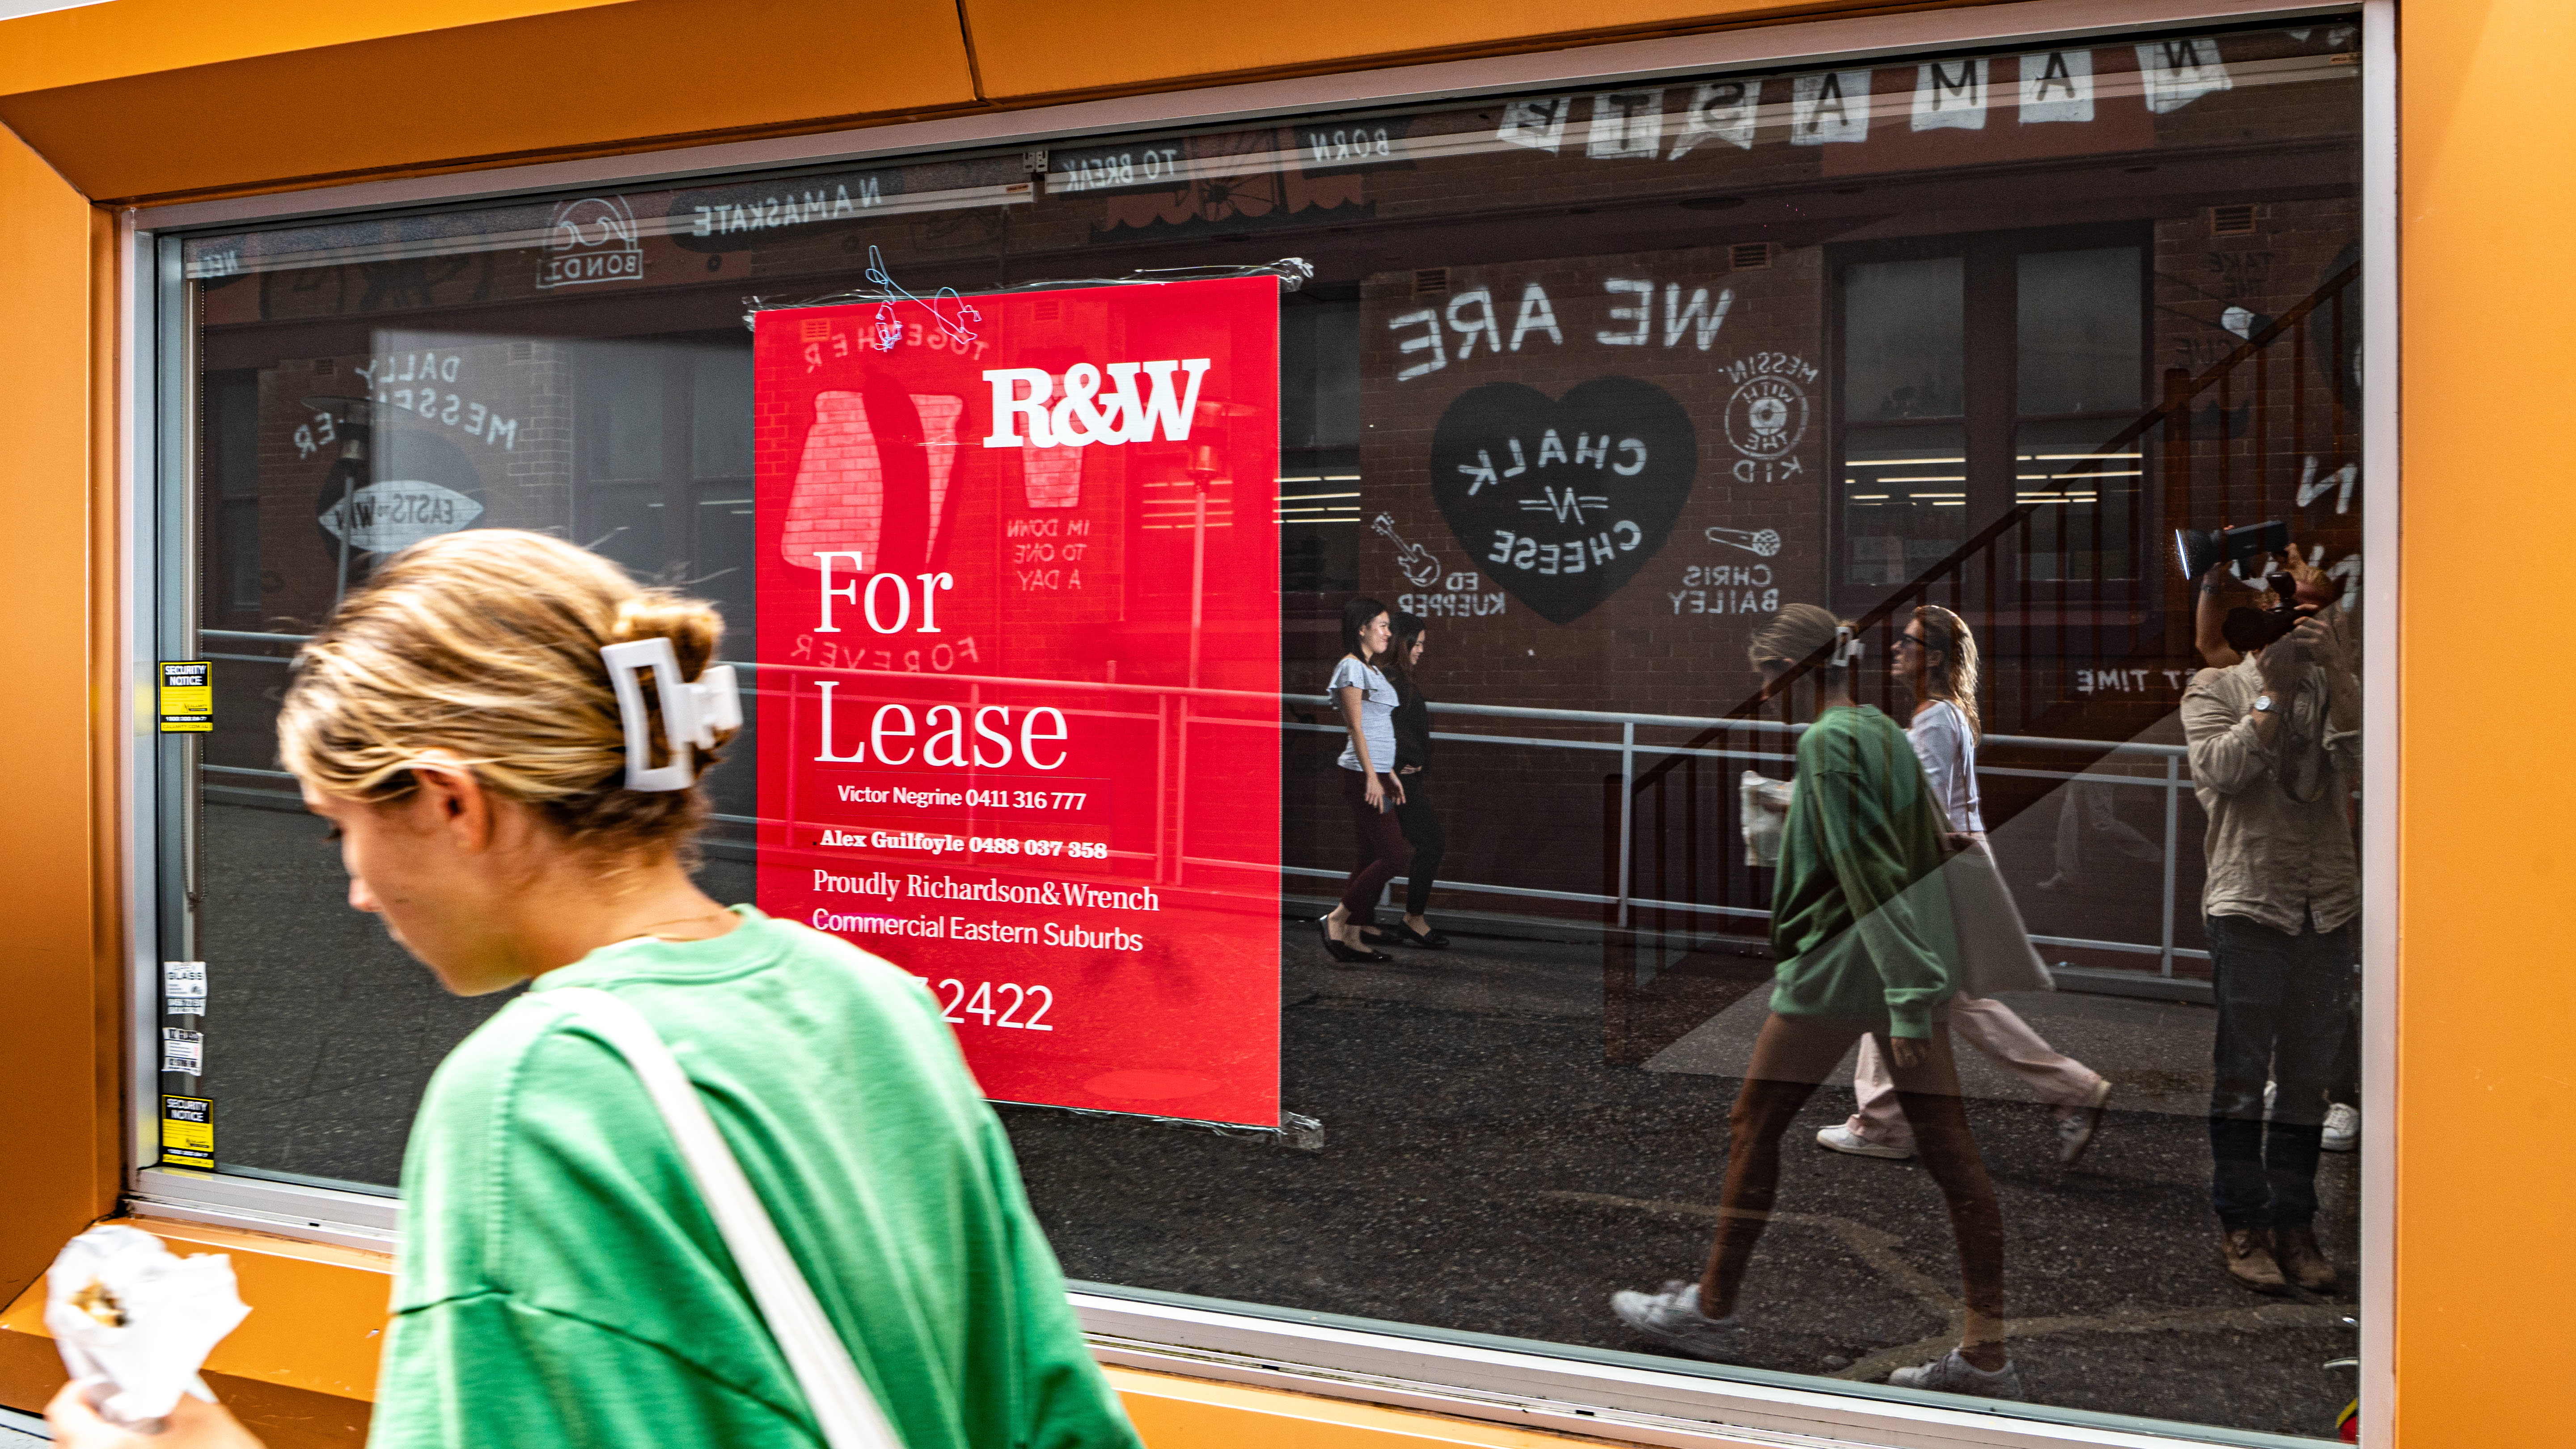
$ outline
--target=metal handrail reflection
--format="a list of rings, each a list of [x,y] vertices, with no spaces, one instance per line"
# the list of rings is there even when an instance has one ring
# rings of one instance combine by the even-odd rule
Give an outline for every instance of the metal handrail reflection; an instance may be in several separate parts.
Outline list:
[[[1809,726],[1778,721],[1524,706],[1434,702],[1434,714],[1464,718],[1529,721],[1618,730],[1616,740],[1434,730],[1432,739],[1456,744],[1620,754],[1622,792],[1634,792],[1641,752],[1652,756],[1785,763],[1795,758],[1787,751],[1639,743],[1639,729],[1727,730],[1791,741]],[[1118,695],[1172,698],[1185,707],[1170,711],[1180,735],[1195,727],[1276,728],[1285,733],[1342,734],[1342,724],[1191,714],[1185,704],[1199,699],[1289,707],[1331,708],[1329,696],[1152,684],[1138,684],[726,661],[752,674],[788,673],[919,682],[932,679],[972,687],[1041,685]],[[2131,758],[2162,763],[2158,774],[2120,774],[2081,769],[2062,771],[1979,764],[1978,774],[2155,789],[2166,793],[2162,847],[2169,864],[2179,843],[2178,792],[2189,787],[2186,746],[2142,742],[1996,734],[1985,736],[1986,745]],[[1768,909],[1636,896],[1633,861],[1623,848],[1614,894],[1443,879],[1441,888],[1472,894],[1617,907],[1622,925],[1639,909],[1747,920],[1768,920]],[[2177,881],[2170,867],[2163,874],[2158,943],[2033,935],[2042,946],[2157,957],[2156,976],[2171,979],[2177,959],[2207,959],[2207,953],[2174,945]],[[1253,863],[1193,855],[1176,842],[1171,855],[1175,880],[1189,868],[1254,870]],[[258,644],[301,645],[311,636],[205,629],[201,639]],[[1281,874],[1302,879],[1340,879],[1346,870],[1281,863]],[[285,780],[283,772],[207,764],[207,773]],[[285,665],[289,656],[209,653],[210,659]],[[712,820],[752,829],[768,822],[756,816],[717,813]],[[1166,712],[1159,707],[1124,717],[1161,719]]]

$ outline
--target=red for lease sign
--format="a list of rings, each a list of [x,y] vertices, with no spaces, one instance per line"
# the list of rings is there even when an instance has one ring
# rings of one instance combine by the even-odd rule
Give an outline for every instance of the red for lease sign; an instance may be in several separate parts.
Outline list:
[[[1002,1100],[1257,1125],[1279,1123],[1278,285],[1257,277],[770,310],[756,314],[759,898],[763,910],[842,936],[922,977],[942,1004],[987,1095]]]

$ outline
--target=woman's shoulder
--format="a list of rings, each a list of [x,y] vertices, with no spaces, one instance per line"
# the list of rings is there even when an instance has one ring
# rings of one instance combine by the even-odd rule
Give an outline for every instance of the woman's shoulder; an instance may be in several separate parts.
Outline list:
[[[758,967],[698,977],[646,970],[563,983],[607,990],[640,1013],[698,1080],[757,1095],[796,1080],[820,1091],[865,1081],[871,1091],[958,1105],[976,1096],[936,1001],[921,979],[840,939],[793,922],[758,917],[738,930],[769,936]],[[639,1079],[600,1030],[587,1024],[573,1002],[542,986],[515,999],[466,1038],[435,1071],[417,1116],[405,1171],[452,1183],[494,1180],[505,1162],[592,1160],[617,1148],[653,1112]]]
[[[1867,742],[1881,736],[1881,731],[1892,732],[1901,740],[1903,732],[1872,706],[1827,708],[1798,734],[1793,750],[1801,773],[1825,769],[1853,769]]]
[[[803,922],[753,913],[728,939],[739,939],[744,968],[732,982],[702,984],[686,975],[637,977],[638,1005],[660,1024],[668,1016],[668,1029],[689,1034],[724,1027],[755,1041],[781,1017],[818,1018],[860,1024],[870,1031],[919,1028],[939,1036],[925,980],[846,939]]]
[[[1950,700],[1934,700],[1914,717],[1908,729],[1909,738],[1914,742],[1917,752],[1928,759],[1938,756],[1960,761],[1972,760],[1976,749],[1976,735],[1963,710]]]
[[[1871,704],[1829,707],[1799,733],[1800,741],[1816,739],[1838,743],[1853,739],[1881,738],[1890,732],[1902,733],[1902,729],[1883,711]]]
[[[525,1266],[523,1229],[528,1222],[608,1211],[611,1201],[658,1202],[670,1196],[678,1161],[637,1073],[559,991],[543,982],[503,1008],[459,1045],[435,1073],[413,1128],[402,1178],[418,1209],[420,1265],[403,1286],[404,1304],[414,1307],[515,1277]],[[719,941],[734,941],[741,966],[690,972],[684,960],[655,961],[648,946],[620,971],[591,971],[561,984],[606,989],[642,1015],[709,1096],[762,1121],[773,1139],[820,1141],[851,1115],[853,1100],[870,1101],[873,1121],[956,1125],[971,1120],[981,1101],[932,996],[919,979],[849,943],[804,925],[755,915]]]
[[[796,1020],[828,1020],[878,1036],[890,1033],[937,1036],[936,1017],[921,979],[838,937],[797,922],[755,915],[721,939],[733,947],[734,968],[698,970],[656,962],[648,945],[628,970],[606,961],[560,984],[607,989],[638,1009],[666,1038],[705,1053],[736,1045],[760,1051]],[[585,1085],[594,1042],[563,1052],[568,1037],[587,1037],[576,1012],[542,983],[496,1013],[453,1051],[432,1080],[432,1097],[461,1090],[487,1100],[491,1091],[540,1092]]]
[[[950,1038],[927,980],[844,939],[799,922],[772,919],[764,923],[792,942],[783,962],[795,970],[801,984],[809,975],[833,998],[846,999],[893,1025],[946,1045]]]
[[[443,1059],[431,1078],[420,1114],[424,1123],[447,1113],[473,1119],[515,1090],[528,1057],[562,1026],[567,1017],[558,1004],[546,1002],[542,993],[530,992],[515,998],[470,1033]]]

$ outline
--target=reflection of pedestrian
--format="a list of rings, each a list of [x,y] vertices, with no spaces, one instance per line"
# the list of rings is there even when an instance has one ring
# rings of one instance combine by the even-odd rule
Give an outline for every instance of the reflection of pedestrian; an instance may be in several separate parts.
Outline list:
[[[2357,992],[2346,1018],[2343,1037],[2327,1086],[2329,1106],[2322,1125],[2321,1150],[2332,1152],[2353,1152],[2358,1148],[2361,1051],[2359,1028],[2359,1001]]]
[[[2360,1084],[2357,998],[2328,1084],[2328,1108],[2323,1124],[2321,1146],[2324,1151],[2351,1152],[2358,1147]],[[2229,564],[2215,565],[2200,583],[2195,619],[2196,644],[2207,665],[2223,669],[2239,663],[2244,656],[2227,642],[2223,628],[2229,611],[2224,594],[2231,581],[2269,606],[2268,575],[2258,575],[2252,584],[2235,579]],[[2307,612],[2332,615],[2331,621],[2349,642],[2358,616],[2338,607],[2346,589],[2341,579],[2311,564],[2294,542],[2284,549],[2281,569],[2294,580],[2293,606]],[[2069,875],[2062,846],[2059,871]],[[2061,842],[2067,826],[2061,823]]]
[[[1402,699],[1393,716],[1396,772],[1404,788],[1397,810],[1402,831],[1413,852],[1405,873],[1407,880],[1406,914],[1398,926],[1365,938],[1374,945],[1395,944],[1434,949],[1448,947],[1449,939],[1431,928],[1424,915],[1445,850],[1445,837],[1438,811],[1424,791],[1423,775],[1430,765],[1431,733],[1429,708],[1416,673],[1426,648],[1427,620],[1400,609],[1393,614],[1394,645],[1386,668]]]
[[[1347,964],[1389,962],[1393,958],[1364,944],[1361,931],[1385,885],[1405,870],[1412,852],[1395,811],[1404,799],[1404,786],[1394,774],[1396,751],[1392,718],[1401,698],[1382,668],[1391,651],[1391,626],[1388,608],[1374,598],[1360,597],[1345,605],[1342,632],[1346,651],[1330,679],[1329,691],[1344,720],[1349,738],[1338,760],[1341,792],[1353,821],[1359,861],[1336,908],[1316,922],[1324,946],[1335,961]]]
[[[1951,830],[1972,840],[1972,849],[1987,850],[1975,769],[1978,648],[1965,620],[1946,607],[1920,606],[1896,643],[1890,666],[1916,696],[1909,737]],[[1961,993],[1951,1003],[1950,1030],[2014,1073],[2055,1108],[2061,1163],[2074,1165],[2092,1143],[2113,1088],[2108,1079],[2054,1049],[2004,1002]],[[1905,1159],[1913,1154],[1913,1137],[1895,1100],[1895,1088],[1872,1039],[1860,1043],[1854,1083],[1859,1108],[1845,1124],[1820,1130],[1819,1146],[1854,1155]]]
[[[705,602],[638,587],[620,567],[562,541],[515,530],[469,530],[418,543],[381,565],[298,655],[279,718],[280,753],[340,842],[351,905],[374,914],[452,993],[474,996],[528,986],[448,1056],[421,1101],[402,1174],[406,1217],[372,1434],[377,1444],[748,1446],[820,1443],[812,1387],[838,1383],[878,1402],[899,1443],[1135,1446],[1137,1441],[1085,1344],[1003,1134],[929,993],[906,972],[807,926],[711,901],[690,879],[691,842],[709,807],[698,778],[733,731],[690,731],[613,689],[604,650],[623,643],[660,651],[654,688],[667,701],[709,663],[724,625]],[[717,1138],[787,1251],[781,1279],[812,1288],[808,1368],[793,1368],[747,1275],[623,1044],[659,1036],[685,1065],[687,1094],[708,1099]],[[61,1443],[256,1449],[222,1409],[187,1398],[166,1435],[133,1438],[101,1425],[73,1386],[53,1407]],[[657,730],[676,779],[638,781]]]
[[[2163,848],[2115,815],[2111,785],[2095,781],[2071,780],[2060,789],[2061,802],[2055,836],[2053,859],[2055,874],[2035,884],[2037,889],[2051,891],[2080,883],[2084,875],[2085,844],[2088,836],[2130,859],[2150,863],[2162,862]]]
[[[1797,745],[1798,784],[1784,828],[1772,920],[1776,985],[1733,1111],[1718,1230],[1701,1280],[1668,1282],[1661,1293],[1616,1292],[1613,1311],[1633,1328],[1682,1352],[1723,1361],[1743,1358],[1750,1336],[1735,1316],[1741,1283],[1775,1204],[1782,1134],[1856,1039],[1874,1039],[1889,1063],[1899,1107],[1913,1130],[1926,1168],[1947,1201],[1959,1253],[1966,1306],[1961,1347],[1926,1365],[1897,1370],[1889,1381],[1900,1386],[2016,1398],[2023,1392],[2005,1349],[2001,1212],[1965,1115],[1945,1018],[1954,989],[1957,950],[1945,891],[1907,889],[1936,875],[1946,855],[1945,822],[1906,736],[1886,715],[1853,700],[1857,648],[1831,615],[1811,605],[1793,605],[1755,635],[1752,656],[1770,696],[1803,663],[1806,676],[1790,684],[1792,713],[1818,712]]]
[[[2203,669],[2186,691],[2182,709],[2195,790],[2208,818],[2204,905],[2217,1017],[2210,1126],[2214,1207],[2222,1225],[2222,1257],[2233,1278],[2259,1291],[2280,1292],[2288,1281],[2315,1291],[2335,1286],[2339,1276],[2316,1242],[2314,1180],[2329,1087],[2354,1009],[2360,882],[2346,805],[2360,766],[2360,695],[2349,647],[2332,613],[2310,615],[2285,636],[2229,669]],[[2266,1069],[2277,1080],[2277,1099],[2267,1123],[2263,1103]]]

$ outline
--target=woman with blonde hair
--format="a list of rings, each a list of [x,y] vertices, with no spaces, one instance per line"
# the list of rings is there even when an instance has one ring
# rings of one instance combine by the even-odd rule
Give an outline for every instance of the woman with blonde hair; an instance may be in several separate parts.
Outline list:
[[[608,560],[533,532],[477,529],[426,540],[391,559],[298,654],[278,724],[283,758],[340,844],[353,908],[371,913],[454,994],[529,988],[460,1044],[436,1072],[413,1125],[402,1176],[406,1220],[370,1440],[375,1445],[909,1446],[1137,1449],[1137,1440],[1086,1348],[999,1122],[983,1100],[931,995],[910,975],[834,937],[708,898],[690,879],[691,837],[709,808],[699,785],[740,722],[729,668],[710,669],[723,624],[707,603],[636,584]],[[104,1424],[73,1385],[50,1408],[59,1443],[183,1449],[257,1443],[221,1408],[184,1397],[167,1433],[145,1440]]]
[[[1988,850],[1975,773],[1979,655],[1974,635],[1963,618],[1945,606],[1919,606],[1895,645],[1890,666],[1916,697],[1908,734],[1929,786],[1946,814],[1951,831],[1975,849]],[[1961,993],[1951,1001],[1950,1030],[2018,1076],[2054,1108],[2060,1162],[2068,1167],[2079,1161],[2097,1134],[2114,1084],[2053,1048],[2003,1002]],[[1859,1108],[1845,1123],[1819,1130],[1816,1142],[1829,1150],[1859,1156],[1900,1159],[1914,1156],[1914,1136],[1898,1106],[1896,1086],[1873,1042],[1861,1042],[1853,1080]]]

